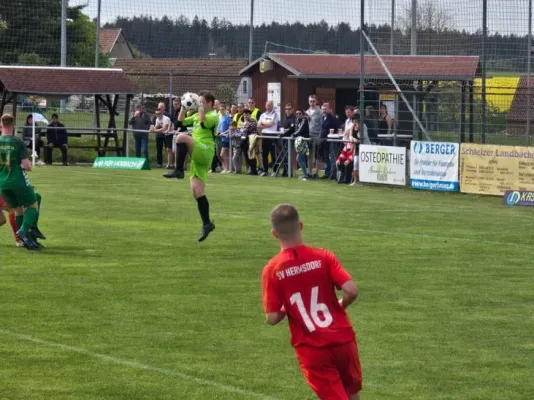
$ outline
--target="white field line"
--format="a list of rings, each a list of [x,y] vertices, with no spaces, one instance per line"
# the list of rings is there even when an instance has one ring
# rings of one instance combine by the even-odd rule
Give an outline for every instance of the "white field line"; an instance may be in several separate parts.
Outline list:
[[[440,236],[425,234],[421,234],[401,232],[391,232],[379,230],[373,230],[349,227],[347,226],[338,226],[338,227],[326,225],[322,225],[319,227],[329,229],[338,230],[342,229],[345,230],[382,235],[388,235],[397,237],[402,236],[428,239],[443,240],[445,241],[450,240],[474,243],[497,245],[503,246],[503,245],[529,249],[534,249],[534,244],[532,245],[510,242],[491,241],[479,239],[464,238],[449,236]]]
[[[66,352],[81,354],[92,358],[99,359],[108,363],[125,366],[132,368],[139,369],[179,378],[206,386],[210,386],[219,390],[231,393],[242,395],[249,398],[256,398],[266,400],[277,400],[275,398],[259,393],[249,391],[230,385],[224,384],[209,380],[196,377],[179,371],[166,369],[152,366],[134,361],[126,360],[90,351],[83,348],[71,346],[40,339],[29,335],[16,333],[8,330],[0,329],[0,334],[17,339],[34,343],[62,350]]]

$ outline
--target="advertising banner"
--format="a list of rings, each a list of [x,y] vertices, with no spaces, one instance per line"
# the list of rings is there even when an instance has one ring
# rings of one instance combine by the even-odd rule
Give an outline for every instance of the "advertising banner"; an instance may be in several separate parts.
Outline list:
[[[415,189],[445,191],[458,191],[459,187],[459,167],[458,163],[459,159],[459,144],[447,142],[432,142],[412,141],[410,146],[411,150],[410,159],[410,177],[411,187]]]
[[[146,158],[122,157],[97,157],[93,164],[93,168],[106,169],[112,169],[135,170],[151,170],[150,166]]]
[[[460,149],[460,191],[466,193],[496,195],[503,195],[507,190],[516,191],[534,190],[534,148],[514,146],[509,146],[474,144],[461,144]]]
[[[359,167],[360,181],[364,182],[403,186],[406,185],[406,147],[381,146],[365,145],[360,145],[359,150]]]

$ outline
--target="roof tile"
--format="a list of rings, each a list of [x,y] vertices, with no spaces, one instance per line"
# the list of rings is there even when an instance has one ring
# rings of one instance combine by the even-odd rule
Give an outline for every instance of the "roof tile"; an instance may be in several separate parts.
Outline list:
[[[394,77],[400,79],[433,79],[462,80],[476,77],[480,59],[476,56],[423,56],[383,55],[382,59]],[[356,76],[360,74],[360,55],[308,54],[288,54],[270,53],[269,57],[301,75],[316,76]],[[388,79],[388,75],[377,57],[373,55],[365,55],[364,72],[367,77]]]
[[[125,73],[119,69],[64,68],[42,67],[24,67],[0,66],[0,82],[10,91],[25,94],[131,94],[136,92],[131,82]]]
[[[202,58],[198,59],[188,58],[179,59],[173,58],[140,58],[136,59],[117,59],[114,67],[121,68],[127,73],[132,74],[155,73],[164,74],[169,73],[202,76],[227,76],[238,77],[241,69],[247,65],[247,60],[243,59],[219,58]]]
[[[507,121],[512,122],[527,122],[527,114],[529,114],[532,122],[534,119],[534,77],[530,77],[531,90],[530,113],[528,113],[528,80],[527,76],[521,76],[518,84],[516,92],[513,98],[511,106],[507,116]]]
[[[110,29],[101,29],[99,33],[99,41],[102,53],[105,54],[110,53],[113,49],[113,48],[121,33],[121,28],[112,28]]]

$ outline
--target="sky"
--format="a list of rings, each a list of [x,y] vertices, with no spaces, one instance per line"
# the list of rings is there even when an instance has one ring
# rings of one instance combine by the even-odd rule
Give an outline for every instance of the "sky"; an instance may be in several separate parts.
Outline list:
[[[234,23],[248,23],[250,19],[250,8],[251,0],[225,0],[221,1],[193,0],[158,0],[154,1],[124,0],[101,0],[101,13],[102,24],[113,21],[117,16],[130,17],[144,15],[160,18],[165,15],[174,20],[182,14],[191,19],[196,15],[210,21],[216,16],[220,19],[225,18]],[[254,24],[269,23],[273,21],[281,23],[299,21],[303,23],[317,22],[324,18],[327,23],[334,25],[340,22],[350,23],[354,27],[359,26],[360,12],[360,2],[352,0],[254,0]],[[503,34],[528,35],[528,0],[488,0],[488,28],[491,33],[497,31]],[[482,0],[418,0],[418,3],[431,1],[450,15],[455,28],[473,32],[482,28]],[[395,1],[396,16],[403,15],[405,10],[410,7],[411,0],[366,0],[365,21],[376,24],[389,23],[391,16],[392,1]],[[84,11],[92,18],[96,17],[98,0],[70,0],[69,5],[89,4]]]

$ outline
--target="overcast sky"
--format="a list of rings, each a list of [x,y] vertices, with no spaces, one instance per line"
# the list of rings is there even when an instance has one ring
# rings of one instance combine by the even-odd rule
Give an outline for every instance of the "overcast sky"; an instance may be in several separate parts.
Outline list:
[[[144,15],[160,18],[166,15],[173,20],[182,14],[192,19],[196,15],[210,22],[214,17],[225,18],[234,23],[248,23],[250,16],[250,0],[215,0],[211,1],[201,0],[157,0],[153,1],[127,0],[102,0],[102,24],[113,21],[117,16],[130,17]],[[350,0],[255,0],[254,24],[259,24],[274,21],[281,23],[299,21],[303,23],[317,22],[324,18],[330,25],[346,21],[356,28],[359,24],[360,1]],[[528,0],[488,0],[488,27],[491,32],[498,31],[502,34],[528,35]],[[431,1],[440,8],[446,10],[452,18],[454,27],[472,32],[482,28],[482,0],[417,0],[420,3]],[[392,0],[366,0],[366,22],[378,24],[390,21]],[[97,0],[70,0],[69,5],[87,4],[86,13],[91,17],[96,17],[97,7]],[[395,0],[396,15],[401,15],[406,8],[410,6],[412,0]]]

